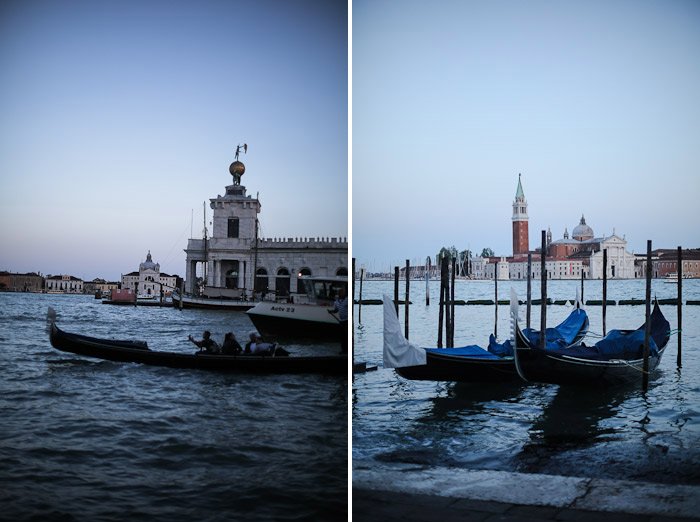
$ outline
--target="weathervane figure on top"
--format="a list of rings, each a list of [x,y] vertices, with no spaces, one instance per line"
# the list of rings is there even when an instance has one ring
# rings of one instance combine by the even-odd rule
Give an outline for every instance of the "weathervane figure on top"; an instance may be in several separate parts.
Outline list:
[[[241,177],[245,171],[245,165],[238,159],[242,148],[243,153],[247,153],[247,144],[237,146],[235,154],[235,161],[229,166],[229,171],[233,177],[233,181],[234,185],[240,185]]]

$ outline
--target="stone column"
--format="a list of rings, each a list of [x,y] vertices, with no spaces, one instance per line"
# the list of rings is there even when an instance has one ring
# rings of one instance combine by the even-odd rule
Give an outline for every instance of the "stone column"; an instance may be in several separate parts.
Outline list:
[[[187,259],[186,266],[186,270],[185,279],[186,281],[185,292],[189,293],[193,293],[194,279],[195,279],[196,269],[195,270],[196,263]]]

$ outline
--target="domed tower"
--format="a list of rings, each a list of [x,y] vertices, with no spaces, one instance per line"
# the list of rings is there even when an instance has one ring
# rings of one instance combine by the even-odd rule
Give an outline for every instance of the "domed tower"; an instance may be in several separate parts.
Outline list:
[[[513,230],[513,256],[522,255],[526,255],[529,251],[529,247],[528,224],[529,218],[527,214],[527,202],[525,198],[521,182],[521,174],[519,174],[518,183],[514,202],[513,203],[513,214],[512,218]]]
[[[574,228],[572,232],[572,238],[579,241],[584,241],[589,240],[594,238],[594,234],[592,228],[586,224],[584,216],[582,215],[579,225]]]

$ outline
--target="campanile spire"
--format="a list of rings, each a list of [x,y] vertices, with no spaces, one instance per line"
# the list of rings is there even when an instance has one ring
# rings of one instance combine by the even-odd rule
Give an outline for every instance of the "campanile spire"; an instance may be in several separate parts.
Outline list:
[[[529,218],[527,214],[527,204],[521,182],[521,174],[519,174],[515,198],[513,202],[513,213],[512,217],[513,227],[513,256],[515,256],[528,253],[529,249],[528,224]]]

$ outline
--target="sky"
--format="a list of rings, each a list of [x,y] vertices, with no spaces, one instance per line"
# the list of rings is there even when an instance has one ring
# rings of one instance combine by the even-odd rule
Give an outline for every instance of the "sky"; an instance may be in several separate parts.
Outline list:
[[[408,260],[421,263],[447,245],[480,253],[485,246],[506,257],[512,253],[512,206],[520,172],[528,205],[530,249],[539,246],[541,230],[551,229],[554,241],[573,229],[583,215],[596,236],[624,235],[629,252],[644,253],[649,238],[653,248],[700,247],[697,210],[700,199],[700,2],[675,0],[511,1],[437,1],[353,0],[352,27],[352,255],[370,271],[385,271]]]
[[[211,221],[209,199],[223,193],[232,180],[228,170],[238,144],[248,144],[248,154],[240,157],[247,167],[242,182],[250,196],[260,193],[262,237],[347,237],[348,231],[348,3],[334,0],[206,0],[198,2],[142,0],[6,0],[0,3],[0,220],[0,270],[74,275],[88,281],[98,277],[117,281],[122,274],[137,270],[149,250],[164,273],[184,275],[187,238],[202,238],[204,201]]]

